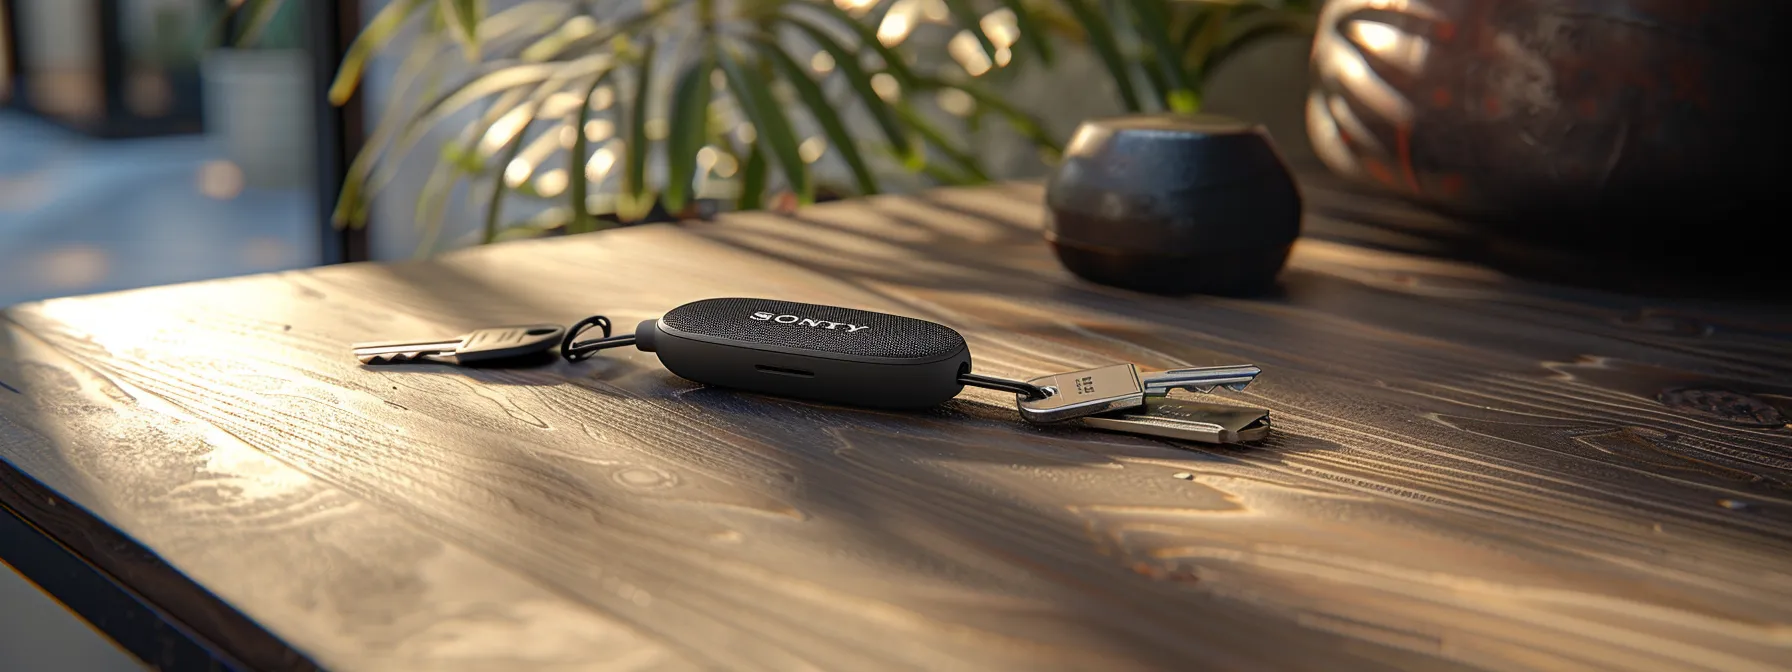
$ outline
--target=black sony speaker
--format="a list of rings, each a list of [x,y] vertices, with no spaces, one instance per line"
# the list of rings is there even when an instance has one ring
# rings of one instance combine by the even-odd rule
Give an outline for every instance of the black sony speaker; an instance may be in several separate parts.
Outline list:
[[[952,328],[923,320],[862,310],[764,299],[726,298],[696,301],[677,307],[657,320],[644,321],[637,326],[635,344],[641,350],[656,353],[664,366],[675,374],[697,382],[783,396],[878,408],[923,408],[942,403],[963,391],[958,377],[972,369],[966,340]]]

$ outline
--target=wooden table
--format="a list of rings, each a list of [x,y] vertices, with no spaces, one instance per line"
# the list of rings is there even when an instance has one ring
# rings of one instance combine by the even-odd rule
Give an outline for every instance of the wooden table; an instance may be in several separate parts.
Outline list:
[[[1471,264],[1351,242],[1351,217],[1311,216],[1278,295],[1260,300],[1152,297],[1080,283],[1061,269],[1039,239],[1038,187],[1008,185],[816,206],[792,216],[755,214],[470,250],[430,262],[332,267],[15,306],[0,325],[0,485],[5,559],[139,654],[161,664],[358,670],[569,669],[1508,669],[1535,668],[1768,670],[1792,667],[1792,311],[1704,301],[1658,300],[1523,281]],[[1128,359],[1149,368],[1255,362],[1267,373],[1238,400],[1273,409],[1277,432],[1257,448],[1212,447],[1020,422],[1007,395],[975,389],[928,413],[869,412],[705,388],[668,375],[647,352],[612,350],[589,362],[518,370],[466,370],[437,365],[361,368],[344,351],[350,342],[606,314],[626,326],[694,298],[734,295],[847,305],[928,318],[962,330],[982,373],[1020,377]],[[1310,193],[1315,209],[1348,202]]]

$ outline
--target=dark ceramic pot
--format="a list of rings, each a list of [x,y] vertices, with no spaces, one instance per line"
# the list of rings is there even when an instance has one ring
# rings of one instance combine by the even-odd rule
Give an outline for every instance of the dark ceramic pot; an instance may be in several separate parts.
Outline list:
[[[1501,220],[1568,213],[1657,212],[1702,213],[1772,192],[1788,156],[1780,57],[1791,1],[1761,0],[1331,0],[1324,5],[1313,52],[1315,83],[1308,104],[1309,130],[1316,152],[1335,172],[1459,212]],[[1703,225],[1694,217],[1680,225]]]
[[[1157,114],[1091,120],[1081,124],[1047,185],[1047,238],[1068,270],[1094,282],[1161,294],[1199,293],[1237,295],[1258,293],[1272,287],[1300,230],[1301,201],[1294,183],[1262,127],[1220,116]]]

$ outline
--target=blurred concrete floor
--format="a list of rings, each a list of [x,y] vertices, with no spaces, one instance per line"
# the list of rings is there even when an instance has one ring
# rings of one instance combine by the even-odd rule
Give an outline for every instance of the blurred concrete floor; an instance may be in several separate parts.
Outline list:
[[[60,604],[21,577],[5,564],[0,562],[0,668],[12,672],[105,672],[142,670],[143,665]]]
[[[119,140],[91,139],[18,112],[0,111],[0,306],[63,295],[92,293],[308,266],[317,262],[319,237],[313,193],[308,189],[261,189],[243,186],[241,175],[204,136],[188,136]]]

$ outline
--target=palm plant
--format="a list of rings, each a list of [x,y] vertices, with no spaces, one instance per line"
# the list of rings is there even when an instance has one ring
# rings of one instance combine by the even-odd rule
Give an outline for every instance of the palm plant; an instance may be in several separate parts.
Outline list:
[[[656,204],[675,215],[692,206],[700,186],[713,178],[734,178],[736,208],[761,208],[773,186],[797,203],[812,202],[818,186],[812,163],[831,147],[858,194],[877,194],[882,183],[873,159],[950,184],[977,183],[991,178],[973,151],[921,107],[925,99],[958,101],[954,111],[973,120],[993,115],[1006,121],[1049,156],[1061,147],[1036,119],[998,96],[990,82],[1029,60],[1050,68],[1064,42],[1088,44],[1106,65],[1125,110],[1198,110],[1203,78],[1248,42],[1275,32],[1311,30],[1303,0],[723,0],[530,0],[490,13],[484,0],[390,0],[351,46],[329,95],[337,105],[350,99],[372,57],[411,24],[419,28],[391,87],[386,111],[348,173],[334,217],[339,225],[364,225],[372,196],[392,180],[397,165],[433,128],[462,117],[456,137],[444,144],[417,201],[418,222],[432,239],[457,184],[465,180],[483,200],[484,242],[560,229],[575,233],[601,228],[608,213],[621,222],[643,219]],[[957,32],[947,49],[954,61],[925,68],[909,45],[916,26],[932,21]],[[503,222],[505,198],[510,194],[565,203],[525,222]],[[457,49],[471,70],[443,87]],[[251,12],[281,0],[248,0]],[[870,133],[855,133],[853,120],[865,120]],[[649,170],[657,154],[664,170]]]
[[[1078,36],[1092,46],[1113,79],[1118,94],[1127,111],[1138,112],[1155,108],[1186,113],[1198,112],[1202,105],[1202,85],[1212,73],[1257,40],[1278,35],[1311,36],[1315,26],[1315,5],[1324,0],[1123,0],[1097,3],[1067,0],[1059,3],[1074,16],[1082,34]]]

